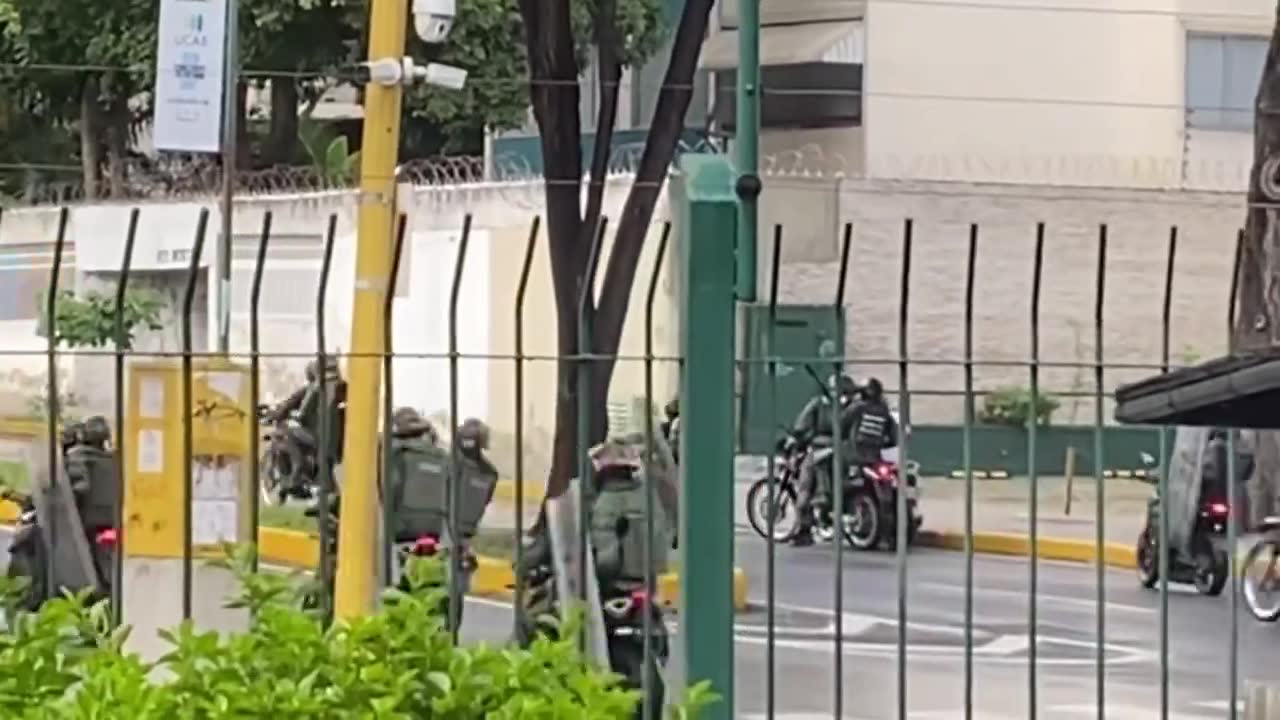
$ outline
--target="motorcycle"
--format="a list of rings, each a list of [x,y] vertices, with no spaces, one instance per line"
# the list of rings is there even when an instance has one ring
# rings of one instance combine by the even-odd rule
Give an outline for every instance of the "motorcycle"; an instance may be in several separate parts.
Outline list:
[[[50,596],[44,544],[33,497],[8,490],[0,491],[0,497],[19,506],[19,517],[9,548],[10,556],[7,571],[8,578],[25,578],[28,582],[27,591],[19,607],[35,612]],[[110,598],[112,594],[111,582],[114,574],[115,554],[118,550],[119,534],[115,527],[90,529],[90,546],[96,578],[96,587],[92,598],[96,601]]]
[[[1230,575],[1226,536],[1230,507],[1224,498],[1206,496],[1201,498],[1192,530],[1188,551],[1170,547],[1168,581],[1193,585],[1200,594],[1214,597],[1221,593]],[[1144,588],[1153,589],[1159,581],[1159,520],[1164,507],[1158,489],[1148,502],[1145,522],[1137,541],[1135,556],[1139,581]],[[1145,451],[1140,457],[1146,469],[1144,476],[1148,482],[1158,485],[1160,472],[1153,457]]]
[[[896,543],[897,493],[901,484],[900,475],[906,475],[905,490],[908,515],[907,535],[908,547],[914,543],[923,520],[918,508],[919,500],[918,463],[909,462],[903,474],[894,462],[882,461],[869,465],[848,464],[845,469],[842,533],[846,541],[859,550],[870,550],[884,542],[892,547]],[[814,464],[830,466],[834,452],[830,447],[808,448],[799,442],[787,442],[788,438],[799,439],[789,432],[779,443],[780,456],[775,466],[774,541],[787,542],[794,538],[800,527],[796,510],[801,465],[807,452],[815,452]],[[754,482],[747,494],[748,518],[755,532],[763,538],[768,538],[767,519],[769,515],[769,480],[767,476]],[[816,539],[830,543],[836,535],[830,509],[819,507],[815,502],[813,524]]]
[[[272,418],[273,407],[264,404],[257,407],[257,417],[259,422],[263,449],[259,467],[259,477],[262,500],[268,504],[286,504],[291,497],[305,501],[313,499],[316,493],[315,485],[318,472],[315,446],[300,446],[294,429],[299,426],[296,413],[280,419]]]
[[[623,686],[633,690],[642,690],[644,686],[645,647],[648,640],[650,650],[648,715],[644,715],[644,703],[637,706],[635,717],[656,720],[662,719],[665,688],[661,670],[670,656],[669,637],[662,611],[642,583],[614,582],[602,586],[600,591],[610,668],[623,679]],[[530,568],[526,574],[527,590],[521,614],[522,620],[518,643],[525,647],[539,634],[554,638],[558,633],[556,621],[547,619],[556,616],[558,607],[553,570],[550,564],[543,563]],[[646,615],[649,619],[649,635],[646,639]]]

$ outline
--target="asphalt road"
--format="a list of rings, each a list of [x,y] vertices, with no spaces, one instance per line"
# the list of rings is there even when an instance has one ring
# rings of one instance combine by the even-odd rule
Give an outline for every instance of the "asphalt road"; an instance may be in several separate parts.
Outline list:
[[[777,548],[775,717],[785,720],[834,717],[834,553],[831,547]],[[909,552],[907,567],[906,719],[964,719],[964,557],[960,553],[920,549]],[[898,714],[898,571],[894,554],[845,552],[843,566],[843,717],[864,720],[895,720]],[[1047,720],[1096,717],[1096,570],[1083,565],[1041,562],[1038,599],[1038,717]],[[974,565],[974,717],[983,720],[1026,720],[1029,716],[1028,563],[1020,559],[977,556]],[[1157,593],[1140,589],[1132,573],[1110,570],[1105,573],[1105,666],[1107,719],[1142,720],[1159,718],[1160,670]],[[1170,645],[1168,659],[1172,720],[1227,718],[1231,627],[1230,597],[1204,598],[1180,587],[1170,589]],[[765,612],[756,609],[736,618],[736,709],[739,717],[766,718],[768,632]],[[1241,610],[1238,635],[1240,680],[1280,682],[1273,645],[1280,641],[1280,627],[1260,626]],[[511,611],[504,603],[476,599],[467,604],[463,640],[504,643],[510,635]],[[765,544],[754,536],[738,535],[738,561],[751,579],[750,600],[761,604],[765,597]],[[8,534],[0,532],[0,565],[7,557]]]

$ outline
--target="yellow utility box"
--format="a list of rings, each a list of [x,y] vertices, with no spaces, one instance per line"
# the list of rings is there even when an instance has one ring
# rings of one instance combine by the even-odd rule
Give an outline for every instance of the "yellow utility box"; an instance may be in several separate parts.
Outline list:
[[[183,370],[180,361],[131,364],[127,395],[123,545],[125,557],[182,558],[185,532],[184,509],[184,428],[185,424]],[[246,543],[254,540],[248,500],[257,487],[250,474],[250,441],[257,422],[251,404],[248,368],[219,358],[193,362],[190,399],[192,439],[191,534],[196,556],[220,556],[225,543]]]

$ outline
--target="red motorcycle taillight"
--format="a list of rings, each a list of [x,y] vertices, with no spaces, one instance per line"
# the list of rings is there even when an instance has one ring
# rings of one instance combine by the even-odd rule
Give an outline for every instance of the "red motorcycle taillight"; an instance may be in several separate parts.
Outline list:
[[[648,592],[644,590],[634,590],[630,596],[633,609],[642,610],[648,606],[650,598]]]
[[[897,470],[896,465],[892,463],[883,462],[878,464],[874,468],[873,473],[881,482],[890,482],[895,480]]]
[[[1208,512],[1211,516],[1218,517],[1226,517],[1229,513],[1229,506],[1224,503],[1211,503],[1208,507]]]
[[[118,544],[119,536],[117,530],[113,528],[107,528],[98,532],[95,537],[95,544],[102,547],[113,547]]]
[[[412,553],[417,556],[432,556],[436,554],[439,544],[437,538],[430,536],[424,536],[417,539],[414,544],[412,549]]]

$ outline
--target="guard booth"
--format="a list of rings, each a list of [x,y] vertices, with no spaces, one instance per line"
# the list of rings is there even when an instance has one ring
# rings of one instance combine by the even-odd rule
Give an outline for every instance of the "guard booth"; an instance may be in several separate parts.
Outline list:
[[[129,368],[124,450],[124,524],[122,532],[123,580],[121,589],[123,622],[133,628],[129,641],[132,650],[151,660],[170,648],[157,634],[190,618],[198,629],[225,631],[247,630],[248,611],[223,607],[240,589],[232,572],[208,562],[225,557],[227,544],[252,543],[254,536],[248,500],[257,487],[249,472],[250,433],[256,431],[247,368],[221,359],[193,362],[188,395],[181,362],[134,363]],[[190,456],[186,455],[188,418],[190,431]]]
[[[1251,430],[1280,430],[1280,348],[1270,348],[1262,351],[1232,354],[1191,367],[1158,375],[1117,388],[1115,417],[1120,423],[1160,426],[1176,425],[1196,431],[1184,434],[1181,428],[1170,463],[1170,482],[1178,464],[1199,463],[1209,428],[1234,428],[1246,431],[1235,436],[1235,443],[1263,455],[1261,446],[1253,447]],[[1280,686],[1246,682],[1244,719],[1249,720],[1280,717]],[[1243,519],[1269,514],[1269,508],[1255,507]],[[1249,529],[1253,523],[1240,523],[1242,529]],[[1239,678],[1233,675],[1231,682],[1237,685]],[[1255,477],[1247,477],[1246,482],[1255,483]]]

